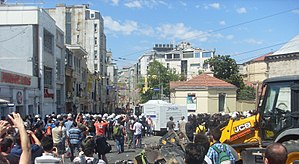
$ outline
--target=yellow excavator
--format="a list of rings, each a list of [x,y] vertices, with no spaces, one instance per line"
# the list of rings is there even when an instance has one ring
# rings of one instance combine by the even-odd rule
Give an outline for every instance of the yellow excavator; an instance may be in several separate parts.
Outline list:
[[[261,95],[260,96],[256,114],[246,118],[233,118],[233,117],[222,125],[222,135],[220,140],[222,143],[226,143],[232,146],[239,154],[242,159],[243,163],[263,163],[263,154],[266,146],[274,142],[282,143],[288,149],[288,158],[287,163],[299,163],[299,75],[294,76],[276,77],[267,79],[263,82]]]

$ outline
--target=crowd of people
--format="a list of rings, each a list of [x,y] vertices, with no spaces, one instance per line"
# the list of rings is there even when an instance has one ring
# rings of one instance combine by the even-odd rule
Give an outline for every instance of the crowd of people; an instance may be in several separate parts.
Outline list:
[[[132,149],[142,148],[142,139],[144,135],[152,135],[152,125],[153,123],[150,117],[146,117],[143,115],[139,117],[122,114],[123,115],[107,114],[80,114],[75,115],[71,114],[55,114],[47,115],[43,118],[39,115],[32,116],[28,115],[23,118],[18,113],[14,113],[6,117],[2,117],[0,122],[1,146],[0,163],[38,163],[64,163],[67,156],[74,163],[108,163],[108,161],[105,154],[111,151],[111,146],[106,140],[114,140],[115,142],[118,153],[123,153],[125,145]],[[96,153],[99,158],[93,158]]]
[[[12,113],[6,117],[2,117],[0,121],[0,163],[9,163],[13,164],[18,163],[34,163],[38,164],[47,163],[64,163],[67,157],[74,163],[85,163],[108,164],[106,154],[112,150],[107,140],[114,140],[118,153],[124,153],[125,144],[130,149],[142,148],[142,138],[146,135],[153,135],[153,130],[154,124],[152,119],[143,114],[138,117],[134,115],[118,114],[120,115],[112,114],[111,115],[105,114],[55,114],[47,115],[42,118],[39,114],[33,117],[29,115],[23,118],[17,113]],[[226,153],[223,158],[233,163],[238,160],[229,146],[218,142],[221,136],[221,132],[219,126],[231,117],[247,117],[253,114],[251,111],[247,113],[234,113],[230,115],[224,114],[215,114],[211,115],[207,114],[190,115],[187,122],[184,117],[178,121],[179,131],[184,131],[191,142],[185,147],[185,164],[210,163],[219,163],[223,160],[220,157],[221,151]],[[275,161],[276,157],[280,157],[280,161],[285,159],[286,149],[280,144],[276,144],[266,149],[265,162],[272,163]],[[176,124],[171,116],[169,122],[166,123],[169,130],[174,130]],[[97,158],[93,157],[97,153]],[[211,140],[214,144],[210,145]]]

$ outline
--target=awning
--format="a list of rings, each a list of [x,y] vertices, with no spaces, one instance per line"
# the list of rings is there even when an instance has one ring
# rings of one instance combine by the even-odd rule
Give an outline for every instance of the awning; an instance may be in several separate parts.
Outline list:
[[[5,103],[9,103],[10,101],[3,99],[0,98],[0,102],[1,104]]]

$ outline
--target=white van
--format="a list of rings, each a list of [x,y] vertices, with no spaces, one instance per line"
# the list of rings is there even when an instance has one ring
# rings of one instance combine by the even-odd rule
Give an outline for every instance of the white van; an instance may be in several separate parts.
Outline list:
[[[158,100],[150,100],[144,104],[140,105],[142,106],[144,115],[149,116],[152,118],[154,125],[154,132],[163,132],[167,131],[166,125],[169,120],[170,115],[171,116],[173,117],[173,121],[175,122],[176,126],[174,130],[178,130],[178,122],[181,118],[183,115],[185,118],[189,118],[186,116],[188,115],[186,106],[181,106],[165,102],[166,101]]]

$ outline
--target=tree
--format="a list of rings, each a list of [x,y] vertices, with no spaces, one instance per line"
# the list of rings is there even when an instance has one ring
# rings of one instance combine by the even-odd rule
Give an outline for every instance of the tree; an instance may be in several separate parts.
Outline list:
[[[144,77],[143,81],[147,81],[147,87],[145,83],[143,86],[144,88],[148,88],[145,92],[141,87],[141,102],[143,103],[151,99],[155,96],[161,99],[162,92],[167,98],[170,95],[169,84],[170,81],[178,81],[179,79],[179,75],[177,75],[175,71],[171,69],[169,69],[164,66],[159,62],[155,60],[149,64],[147,72],[147,77]]]
[[[243,80],[241,76],[239,73],[238,67],[236,61],[228,56],[229,55],[223,56],[218,55],[218,56],[213,57],[205,61],[205,64],[209,64],[213,72],[215,77],[223,80],[232,84],[233,84],[239,88],[244,86]]]
[[[255,88],[248,86],[244,86],[244,87],[240,89],[238,96],[237,94],[237,99],[242,100],[255,100],[256,96],[256,92]]]
[[[205,64],[209,64],[213,72],[215,77],[223,80],[234,85],[238,88],[237,93],[237,99],[248,100],[256,99],[255,98],[255,90],[248,86],[245,86],[242,76],[239,73],[238,67],[236,61],[228,56],[222,56],[218,55],[205,61]]]

